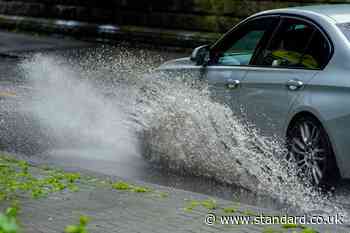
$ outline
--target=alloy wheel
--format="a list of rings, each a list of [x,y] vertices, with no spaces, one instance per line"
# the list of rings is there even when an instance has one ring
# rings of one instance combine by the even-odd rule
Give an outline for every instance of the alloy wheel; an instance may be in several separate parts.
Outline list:
[[[330,145],[321,126],[313,121],[308,120],[297,122],[291,130],[289,137],[289,147],[290,157],[296,164],[302,177],[308,181],[316,185],[320,185],[326,177],[328,155],[331,151]]]

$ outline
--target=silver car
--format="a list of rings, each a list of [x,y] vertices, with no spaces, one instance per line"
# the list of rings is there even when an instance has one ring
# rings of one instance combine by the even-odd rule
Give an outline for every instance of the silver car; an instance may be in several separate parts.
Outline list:
[[[236,112],[240,112],[242,107],[249,122],[255,124],[262,134],[267,136],[274,135],[286,139],[287,145],[302,173],[313,182],[318,185],[334,183],[341,177],[350,179],[350,4],[299,7],[266,11],[254,15],[246,19],[234,27],[213,45],[206,45],[196,48],[190,57],[169,61],[159,67],[161,71],[189,72],[199,76],[209,82],[211,92],[214,98],[227,104]]]

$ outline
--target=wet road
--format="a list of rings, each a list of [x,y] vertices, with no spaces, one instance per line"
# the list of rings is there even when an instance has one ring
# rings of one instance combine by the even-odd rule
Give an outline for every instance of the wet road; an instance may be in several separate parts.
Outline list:
[[[1,149],[22,154],[34,162],[64,167],[74,170],[85,169],[104,174],[144,181],[207,194],[230,200],[238,200],[244,203],[274,209],[289,208],[268,196],[259,195],[241,188],[198,177],[187,175],[180,172],[170,172],[145,161],[140,150],[127,148],[117,148],[104,145],[100,146],[68,147],[58,147],[46,144],[46,136],[39,129],[41,125],[36,122],[28,121],[25,116],[18,115],[17,107],[19,103],[31,97],[32,90],[23,79],[18,64],[22,61],[21,57],[27,57],[37,50],[41,50],[47,54],[62,54],[62,48],[69,48],[75,51],[74,47],[96,46],[84,43],[74,42],[62,42],[62,40],[35,40],[35,43],[31,43],[31,37],[24,35],[19,36],[14,39],[9,35],[5,33],[12,46],[6,47],[6,40],[0,47],[0,51],[3,55],[0,59],[0,85],[1,119],[0,129],[1,137]],[[336,202],[346,209],[350,209],[350,185],[345,181],[336,191]],[[183,57],[184,53],[172,51],[147,48],[149,53],[162,58],[156,62],[178,57]],[[21,45],[20,50],[16,46],[16,41]],[[46,51],[59,47],[59,50]],[[23,47],[23,43],[27,43],[27,47]],[[36,151],[36,147],[40,147],[40,151]],[[33,140],[35,145],[31,144]],[[13,57],[17,55],[19,58]]]

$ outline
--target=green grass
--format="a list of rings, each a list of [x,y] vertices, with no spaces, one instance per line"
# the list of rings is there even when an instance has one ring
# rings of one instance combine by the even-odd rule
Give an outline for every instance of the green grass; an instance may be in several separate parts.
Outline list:
[[[36,168],[23,161],[4,156],[0,156],[0,200],[15,200],[19,195],[28,194],[33,198],[38,198],[46,196],[51,193],[61,191],[67,189],[74,191],[78,190],[77,183],[80,181],[81,177],[79,173],[70,173],[59,170],[45,170]]]
[[[18,209],[14,207],[10,207],[6,209],[5,213],[0,213],[0,233],[18,233],[20,232],[19,225],[17,219],[17,215]]]
[[[284,224],[283,223],[282,228],[288,229],[292,229],[301,228],[301,229],[306,228],[302,225],[298,224]]]
[[[137,193],[148,193],[153,191],[150,188],[146,187],[133,185],[126,182],[120,181],[119,181],[112,184],[112,188],[117,190],[124,191],[129,191]]]
[[[187,201],[187,202],[184,208],[185,211],[190,212],[198,206],[200,205],[200,201],[194,200],[190,200],[192,201]]]
[[[217,204],[215,200],[213,199],[207,199],[209,200],[205,200],[201,201],[201,205],[205,208],[209,210],[212,210],[217,209]]]
[[[125,182],[117,182],[113,184],[112,183],[112,188],[116,189],[117,190],[131,190],[132,186]]]
[[[227,214],[232,214],[236,212],[238,210],[236,208],[232,207],[224,207],[223,210],[224,213]]]
[[[79,224],[75,225],[70,225],[65,228],[64,232],[67,233],[88,233],[87,226],[90,220],[87,216],[81,216],[79,222]]]
[[[191,211],[200,206],[203,207],[208,210],[213,210],[217,209],[218,206],[217,205],[216,200],[212,199],[208,199],[206,200],[191,200],[187,201],[186,206],[185,204],[184,210],[188,212]]]

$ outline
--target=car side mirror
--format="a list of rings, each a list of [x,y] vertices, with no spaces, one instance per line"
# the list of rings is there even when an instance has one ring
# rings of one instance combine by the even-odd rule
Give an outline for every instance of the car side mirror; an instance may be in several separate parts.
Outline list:
[[[210,46],[208,45],[203,45],[194,49],[190,58],[190,60],[196,63],[196,65],[203,65],[201,66],[207,65],[208,61],[209,63],[210,49],[209,51]]]

